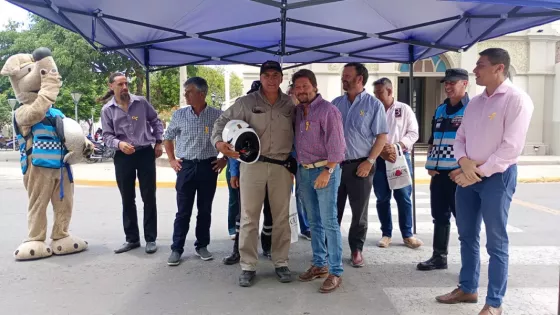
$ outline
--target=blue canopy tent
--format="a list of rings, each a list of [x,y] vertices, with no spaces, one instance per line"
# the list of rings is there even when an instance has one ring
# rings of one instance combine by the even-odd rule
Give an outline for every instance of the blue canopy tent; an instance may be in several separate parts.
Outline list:
[[[7,0],[12,3],[79,34],[94,48],[103,51],[116,51],[133,59],[146,69],[147,95],[149,99],[149,72],[185,65],[243,64],[256,66],[269,59],[291,64],[287,69],[313,63],[343,63],[355,61],[366,63],[396,62],[409,64],[409,100],[413,101],[413,62],[448,51],[463,52],[478,42],[560,19],[560,10],[520,6],[529,3],[557,3],[551,0],[529,1],[492,1],[488,4],[458,1],[418,0],[179,0]],[[411,160],[414,166],[414,153]]]

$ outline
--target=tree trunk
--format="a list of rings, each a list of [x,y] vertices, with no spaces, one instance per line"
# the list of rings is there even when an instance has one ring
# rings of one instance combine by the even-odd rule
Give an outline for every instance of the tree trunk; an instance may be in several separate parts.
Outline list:
[[[136,76],[136,93],[134,94],[140,95],[144,95],[143,90],[144,83],[145,79],[145,74],[144,70],[140,67],[139,66],[135,66],[134,68]]]

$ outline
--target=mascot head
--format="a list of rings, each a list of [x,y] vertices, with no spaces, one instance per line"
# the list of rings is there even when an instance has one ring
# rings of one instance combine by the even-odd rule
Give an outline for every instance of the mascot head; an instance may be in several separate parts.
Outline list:
[[[17,54],[8,58],[0,73],[1,75],[9,77],[13,89],[19,102],[23,104],[30,104],[36,99],[41,86],[41,76],[50,73],[58,73],[57,67],[52,56],[50,49],[42,47],[37,49],[31,54]]]

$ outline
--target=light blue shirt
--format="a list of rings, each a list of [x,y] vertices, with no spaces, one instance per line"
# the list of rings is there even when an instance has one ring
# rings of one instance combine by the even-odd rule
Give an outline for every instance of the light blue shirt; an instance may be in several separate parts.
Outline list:
[[[346,145],[345,159],[350,160],[368,157],[375,141],[379,134],[387,134],[388,130],[387,121],[384,106],[378,99],[365,91],[357,95],[352,105],[348,98],[347,94],[336,98],[331,102],[340,110],[342,116]]]
[[[176,140],[176,157],[181,159],[190,160],[197,159],[201,160],[213,157],[217,157],[218,153],[217,149],[212,144],[210,139],[216,119],[221,115],[222,111],[208,106],[197,116],[191,106],[176,110],[173,114],[169,125],[164,135],[164,140]]]

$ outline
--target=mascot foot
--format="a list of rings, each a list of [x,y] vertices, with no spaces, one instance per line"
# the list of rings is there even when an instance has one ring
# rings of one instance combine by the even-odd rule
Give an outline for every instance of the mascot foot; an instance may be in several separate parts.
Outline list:
[[[63,255],[77,253],[86,250],[88,246],[87,242],[77,237],[73,236],[69,236],[62,239],[56,240],[51,241],[51,247],[53,251],[53,254],[58,255]]]
[[[45,242],[37,241],[30,241],[21,244],[14,253],[15,259],[19,261],[28,260],[32,260],[50,257],[53,253],[51,249]]]

